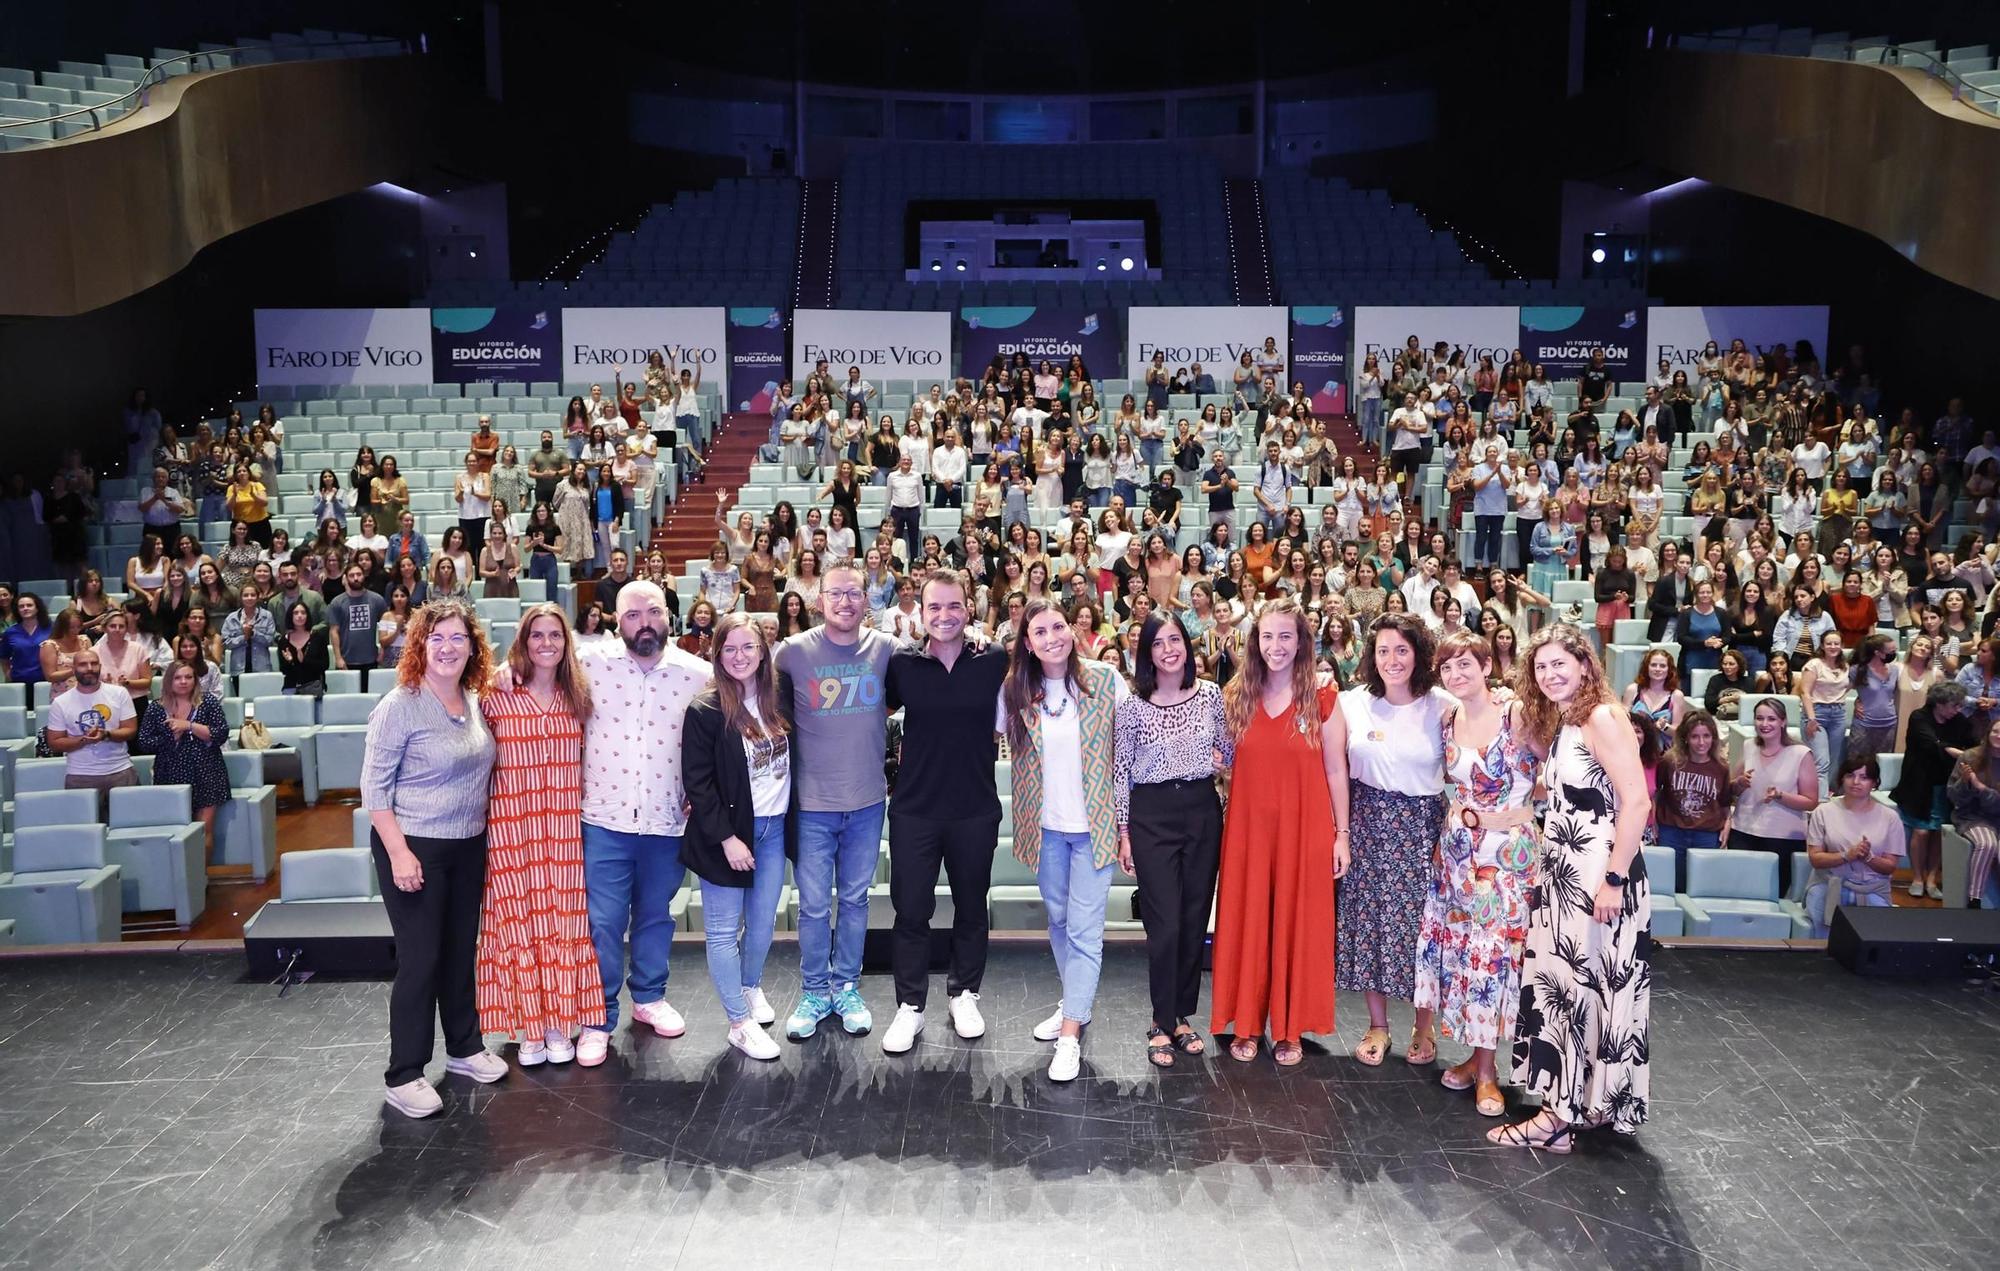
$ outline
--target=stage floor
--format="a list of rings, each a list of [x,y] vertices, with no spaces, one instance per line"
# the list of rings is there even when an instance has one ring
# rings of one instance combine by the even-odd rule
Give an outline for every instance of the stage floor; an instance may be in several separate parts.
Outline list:
[[[697,946],[677,946],[671,997],[691,1018],[686,1038],[620,1037],[606,1066],[517,1070],[493,1088],[447,1079],[443,1115],[415,1123],[382,1108],[387,985],[314,981],[281,1000],[269,985],[244,982],[241,955],[132,955],[0,963],[0,1265],[11,1267],[229,1267],[732,1268],[1183,1267],[1521,1267],[1968,1268],[2000,1265],[1993,1209],[2000,1140],[2000,994],[1952,980],[1917,986],[1853,978],[1823,957],[1661,950],[1653,1006],[1653,1120],[1635,1140],[1592,1134],[1567,1158],[1489,1148],[1469,1100],[1401,1062],[1408,1014],[1396,1016],[1397,1056],[1373,1071],[1347,1057],[1366,1012],[1343,994],[1340,1035],[1290,1073],[1212,1053],[1157,1075],[1143,1060],[1144,963],[1134,945],[1110,949],[1082,1080],[1053,1087],[1028,1029],[1057,996],[1046,949],[995,948],[983,999],[990,1032],[971,1044],[950,1034],[935,980],[929,1029],[912,1055],[884,1057],[876,1040],[823,1034],[765,1066],[730,1052]],[[782,1013],[797,987],[789,946],[778,948],[766,986]],[[886,976],[863,984],[879,1023],[894,1009]]]

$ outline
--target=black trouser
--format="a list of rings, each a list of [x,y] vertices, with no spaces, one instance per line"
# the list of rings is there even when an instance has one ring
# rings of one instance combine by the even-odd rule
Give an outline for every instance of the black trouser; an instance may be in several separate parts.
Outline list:
[[[1137,883],[1137,908],[1145,929],[1153,1023],[1171,1033],[1178,1020],[1193,1016],[1197,1007],[1207,923],[1217,883],[1221,832],[1221,807],[1212,779],[1140,784],[1132,787],[1128,828]]]
[[[245,522],[249,538],[268,550],[273,545],[273,527],[269,516],[261,520]]]
[[[476,563],[485,542],[489,518],[484,517],[474,518],[461,517],[458,523],[464,537],[465,548]],[[470,584],[478,579],[459,579],[460,584],[469,588]]]
[[[889,511],[895,534],[906,544],[908,562],[914,566],[919,560],[922,507],[891,507]]]
[[[963,481],[951,483],[948,487],[942,483],[936,484],[934,506],[941,509],[958,509],[963,507]]]
[[[422,1077],[432,1056],[433,1020],[441,1021],[447,1056],[465,1059],[484,1048],[477,1013],[475,977],[476,953],[487,865],[487,835],[461,839],[406,837],[408,847],[422,865],[423,885],[413,893],[397,889],[383,839],[371,831],[371,846],[383,899],[395,940],[397,966],[390,999],[391,1052],[384,1083],[391,1088]]]
[[[359,671],[359,692],[368,692],[370,672],[376,669],[378,664],[373,662],[367,663],[348,662],[344,669]],[[391,667],[392,673],[395,667]]]
[[[947,978],[947,996],[980,989],[987,958],[989,930],[987,902],[999,824],[999,811],[972,817],[939,819],[897,814],[890,803],[890,893],[894,911],[892,966],[899,1005],[925,1006],[929,987],[930,933],[936,900],[935,891],[941,864],[950,887],[954,907],[951,965]]]
[[[1731,850],[1752,850],[1773,852],[1778,860],[1778,894],[1780,899],[1789,898],[1794,870],[1794,854],[1800,854],[1799,866],[1810,869],[1810,865],[1802,856],[1806,843],[1801,839],[1780,839],[1752,834],[1732,828],[1727,842]]]

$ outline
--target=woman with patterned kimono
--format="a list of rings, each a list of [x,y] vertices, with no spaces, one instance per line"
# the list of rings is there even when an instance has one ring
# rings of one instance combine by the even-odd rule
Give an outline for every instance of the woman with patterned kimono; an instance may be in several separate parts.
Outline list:
[[[1441,1072],[1441,1084],[1454,1091],[1476,1088],[1475,1107],[1482,1116],[1497,1117],[1505,1112],[1495,1064],[1495,1048],[1511,1040],[1538,835],[1532,796],[1541,761],[1524,738],[1522,708],[1518,700],[1499,701],[1488,683],[1493,647],[1479,634],[1465,630],[1443,638],[1437,653],[1438,682],[1458,701],[1443,717],[1444,763],[1452,800],[1438,847],[1419,937],[1415,1005],[1434,1012],[1441,1033],[1473,1048],[1472,1057]]]
[[[1549,795],[1539,872],[1531,891],[1513,1060],[1516,1079],[1543,1102],[1536,1116],[1489,1131],[1493,1144],[1568,1153],[1575,1131],[1607,1127],[1631,1134],[1647,1119],[1649,1094],[1650,908],[1641,839],[1651,809],[1635,733],[1605,683],[1603,670],[1581,629],[1561,623],[1541,630],[1530,645],[1521,698],[1529,744],[1547,752],[1544,778]]]

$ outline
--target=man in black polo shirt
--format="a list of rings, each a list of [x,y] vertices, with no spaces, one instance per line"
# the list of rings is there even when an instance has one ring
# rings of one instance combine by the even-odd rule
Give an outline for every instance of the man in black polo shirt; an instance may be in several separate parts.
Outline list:
[[[891,898],[895,913],[891,956],[899,1010],[882,1037],[885,1053],[907,1053],[923,1029],[929,982],[930,927],[941,863],[953,894],[954,912],[948,1010],[956,1033],[966,1039],[982,1036],[986,1027],[977,1005],[988,949],[987,897],[1001,813],[994,776],[997,748],[993,726],[995,705],[1008,662],[1000,645],[974,648],[964,641],[969,617],[966,587],[958,574],[936,570],[924,580],[920,601],[927,642],[897,651],[887,664],[887,709],[904,711],[900,764],[894,793],[889,803]]]
[[[1208,498],[1209,525],[1223,524],[1229,528],[1232,542],[1234,538],[1234,509],[1238,480],[1223,451],[1218,447],[1212,454],[1212,465],[1202,476],[1200,489]]]
[[[1611,380],[1603,348],[1593,348],[1589,364],[1579,373],[1578,390],[1579,405],[1600,409],[1608,398]]]

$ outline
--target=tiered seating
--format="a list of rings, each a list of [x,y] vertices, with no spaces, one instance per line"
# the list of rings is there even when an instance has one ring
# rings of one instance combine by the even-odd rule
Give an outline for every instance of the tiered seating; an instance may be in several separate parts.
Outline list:
[[[1183,149],[1166,156],[1156,145],[1082,145],[1051,147],[1000,146],[888,147],[852,153],[842,171],[838,225],[837,277],[840,304],[855,308],[949,309],[961,304],[1233,304],[1221,171],[1211,159]],[[1161,281],[1089,283],[910,283],[905,280],[904,214],[912,199],[1017,199],[1025,193],[1035,197],[1065,194],[1097,198],[1129,198],[1153,201],[1161,218]]]
[[[547,302],[552,293],[561,304],[614,306],[685,305],[751,306],[781,304],[791,295],[797,256],[800,195],[796,179],[774,178],[727,178],[711,190],[684,194],[669,204],[656,204],[634,232],[614,234],[602,257],[569,283],[517,283],[506,280],[470,280],[435,284],[430,298],[433,305],[490,304],[517,301]]]
[[[1980,109],[2000,116],[2000,74],[1990,44],[1947,46],[1934,39],[1898,41],[1887,35],[1855,36],[1845,31],[1817,32],[1809,28],[1781,28],[1775,23],[1674,37],[1674,47],[1691,50],[1806,56],[1818,59],[1910,67],[1955,79],[1974,91],[1964,95],[1963,100]]]
[[[77,135],[118,118],[137,106],[135,94],[142,84],[168,77],[248,65],[320,58],[395,55],[408,51],[403,42],[354,34],[308,30],[302,34],[240,39],[233,44],[202,43],[193,51],[155,47],[150,58],[113,52],[94,62],[60,61],[53,71],[0,67],[0,150],[17,149]]]

